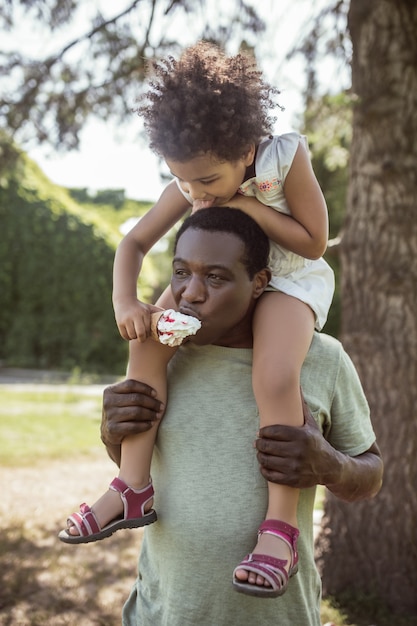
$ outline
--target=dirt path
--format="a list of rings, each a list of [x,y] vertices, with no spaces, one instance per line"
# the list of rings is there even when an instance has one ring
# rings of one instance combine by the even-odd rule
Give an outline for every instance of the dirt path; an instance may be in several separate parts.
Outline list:
[[[107,459],[103,448],[103,453],[94,458],[87,460],[77,460],[73,463],[61,461],[54,461],[46,465],[39,465],[34,467],[12,468],[1,468],[2,482],[6,487],[0,500],[0,520],[11,519],[17,519],[24,523],[41,527],[45,524],[50,528],[55,522],[59,525],[65,522],[65,516],[78,508],[80,498],[90,502],[100,494],[115,474],[115,468],[111,461]]]
[[[59,541],[56,536],[59,529],[65,525],[66,516],[78,508],[81,500],[92,502],[106,487],[114,475],[114,465],[103,453],[96,458],[72,463],[57,461],[43,466],[13,469],[1,468],[2,494],[0,500],[0,626],[115,626],[121,623],[121,608],[135,579],[137,556],[143,531],[124,531],[105,541],[83,546],[69,546]]]

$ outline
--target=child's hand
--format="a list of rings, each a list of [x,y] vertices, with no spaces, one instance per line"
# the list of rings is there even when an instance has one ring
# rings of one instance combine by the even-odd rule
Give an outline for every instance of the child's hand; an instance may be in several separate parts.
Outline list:
[[[218,203],[218,206],[226,206],[230,208],[233,208],[243,210],[245,209],[245,202],[247,198],[241,194],[237,193],[234,196],[225,202],[221,203]],[[251,200],[255,199],[252,196]]]
[[[151,314],[155,311],[163,310],[158,307],[140,302],[138,299],[129,303],[115,305],[115,315],[118,328],[121,335],[124,339],[129,340],[137,339],[140,342],[144,342],[151,334]]]

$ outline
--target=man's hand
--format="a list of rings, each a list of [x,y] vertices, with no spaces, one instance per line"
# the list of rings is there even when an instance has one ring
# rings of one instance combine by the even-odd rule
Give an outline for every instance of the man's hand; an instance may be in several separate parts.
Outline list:
[[[277,425],[262,428],[259,433],[259,437],[255,443],[261,473],[268,481],[300,489],[313,487],[320,484],[324,485],[337,497],[347,502],[352,502],[374,497],[382,487],[383,465],[380,451],[375,441],[368,450],[354,457],[349,456],[335,449],[325,440],[307,406],[304,401],[304,425],[300,427]]]
[[[335,472],[339,465],[336,459],[338,454],[324,438],[309,410],[304,410],[305,424],[300,427],[277,425],[270,426],[260,429],[258,438],[255,443],[262,475],[269,481],[300,489],[307,488],[320,484],[327,484],[335,481]]]
[[[150,429],[155,422],[162,416],[163,404],[156,397],[156,393],[149,385],[133,380],[124,380],[105,389],[103,395],[103,407],[101,429],[101,437],[103,442],[109,449],[120,445],[124,437],[144,432]]]

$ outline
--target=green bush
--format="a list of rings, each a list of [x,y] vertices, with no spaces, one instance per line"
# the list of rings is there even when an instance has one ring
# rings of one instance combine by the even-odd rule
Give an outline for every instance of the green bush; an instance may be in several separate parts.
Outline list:
[[[118,373],[124,371],[127,357],[127,344],[120,338],[114,319],[111,301],[112,269],[116,240],[115,235],[102,224],[84,218],[81,211],[64,191],[51,184],[40,171],[25,155],[21,155],[19,162],[11,171],[0,179],[0,360],[9,366],[65,369],[70,370],[77,366],[83,370]]]

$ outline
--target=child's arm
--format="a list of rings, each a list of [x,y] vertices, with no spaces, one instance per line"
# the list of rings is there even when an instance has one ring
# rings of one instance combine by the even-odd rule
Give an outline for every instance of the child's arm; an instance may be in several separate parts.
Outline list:
[[[264,205],[254,198],[237,194],[232,200],[231,205],[248,213],[262,228],[270,239],[289,250],[306,258],[313,259],[320,258],[326,249],[328,238],[328,216],[326,203],[312,167],[309,156],[303,145],[299,144],[298,148],[284,184],[284,193],[291,212],[291,216],[285,215]]]
[[[156,203],[140,220],[136,226],[123,238],[116,251],[113,273],[113,303],[117,325],[123,338],[144,340],[150,335],[150,313],[155,310],[154,306],[141,303],[137,298],[137,280],[142,266],[143,258],[150,249],[185,213],[191,207],[178,188],[173,180],[165,189]]]

